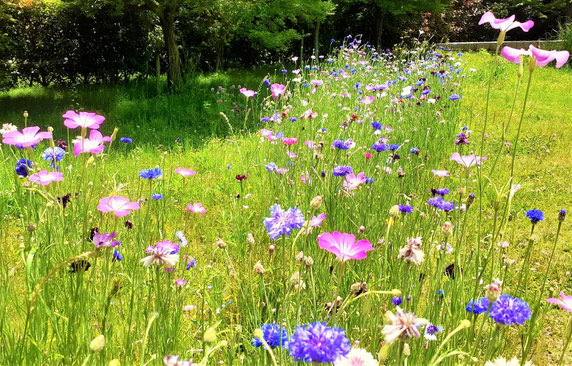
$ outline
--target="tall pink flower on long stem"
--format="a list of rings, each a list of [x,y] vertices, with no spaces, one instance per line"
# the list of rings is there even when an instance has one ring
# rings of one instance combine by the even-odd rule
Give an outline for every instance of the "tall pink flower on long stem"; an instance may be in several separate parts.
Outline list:
[[[110,197],[107,197],[100,199],[97,209],[102,212],[112,212],[118,217],[122,217],[130,214],[132,210],[139,210],[140,206],[138,202],[132,202],[127,198],[120,196],[114,196]]]
[[[96,154],[101,153],[105,148],[104,142],[112,142],[111,137],[107,136],[103,136],[99,131],[95,130],[91,130],[89,138],[80,138],[75,141],[74,146],[74,155],[77,156],[82,153],[89,153]]]
[[[513,63],[520,64],[522,56],[527,56],[532,57],[536,60],[535,66],[545,66],[555,60],[556,62],[556,68],[562,67],[569,59],[569,51],[561,51],[551,50],[551,51],[539,49],[532,45],[529,45],[529,50],[521,49],[517,49],[507,46],[503,47],[501,53],[504,58]]]
[[[534,21],[530,20],[522,23],[515,21],[515,15],[511,15],[510,17],[502,19],[496,18],[492,12],[486,12],[481,18],[478,24],[481,25],[486,23],[490,24],[492,28],[500,30],[502,32],[506,32],[512,29],[519,27],[524,31],[527,32],[534,26]]]
[[[256,91],[250,90],[246,88],[242,88],[238,91],[248,98],[250,97],[254,97],[257,93]]]
[[[555,303],[559,305],[565,310],[569,312],[572,312],[572,296],[568,296],[563,293],[565,292],[560,292],[560,299],[556,298],[551,298],[547,299],[547,302],[551,303]]]
[[[206,214],[206,210],[202,205],[202,203],[196,203],[192,204],[188,204],[185,208],[185,210],[191,212],[191,213]]]
[[[366,240],[360,240],[356,242],[354,234],[341,233],[335,230],[333,233],[323,233],[318,238],[319,247],[336,255],[341,262],[343,263],[350,259],[360,260],[366,258],[367,254],[366,252],[374,249],[370,242]]]
[[[49,172],[45,170],[42,170],[32,175],[28,178],[29,180],[30,181],[43,186],[47,185],[53,182],[62,181],[64,180],[63,175],[63,173],[59,172]]]
[[[22,132],[15,130],[7,132],[2,135],[3,141],[4,144],[13,145],[20,147],[29,147],[33,146],[37,144],[43,140],[52,138],[52,132],[37,132],[41,129],[37,125],[32,127],[23,128]]]
[[[486,161],[486,157],[481,157],[474,155],[476,154],[466,155],[461,155],[457,152],[451,156],[450,160],[458,163],[462,165],[467,168],[469,168],[476,164],[477,165],[481,165],[482,161]]]
[[[277,99],[280,95],[284,95],[285,93],[285,85],[284,85],[276,83],[272,84],[270,88],[272,96]]]
[[[192,175],[196,175],[196,171],[191,170],[191,169],[182,168],[178,168],[174,170],[174,173],[178,174],[184,177],[187,177]]]
[[[94,129],[98,129],[103,122],[105,121],[105,117],[102,116],[95,113],[87,112],[79,112],[79,114],[74,111],[69,110],[61,117],[65,118],[64,125],[70,129],[74,129],[80,127],[83,129],[87,128]]]

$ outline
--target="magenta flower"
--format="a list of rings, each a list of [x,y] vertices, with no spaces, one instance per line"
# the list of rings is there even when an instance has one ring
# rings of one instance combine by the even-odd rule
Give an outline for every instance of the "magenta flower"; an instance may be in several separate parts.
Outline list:
[[[37,125],[32,127],[23,128],[22,132],[16,130],[7,132],[2,135],[3,139],[3,143],[9,145],[15,145],[18,147],[27,147],[34,146],[44,139],[52,139],[52,132],[37,132],[41,129]]]
[[[312,218],[309,222],[309,227],[316,227],[321,226],[322,222],[326,219],[327,215],[324,213],[322,213]]]
[[[78,127],[84,128],[97,129],[99,128],[101,124],[105,121],[105,117],[102,116],[95,113],[87,112],[79,112],[79,114],[74,111],[69,110],[61,117],[66,118],[64,121],[64,125],[70,129],[74,129]]]
[[[569,312],[572,312],[572,296],[568,296],[563,293],[565,292],[560,292],[560,299],[556,298],[551,298],[547,299],[547,302],[551,303],[555,303],[559,305],[565,310]]]
[[[284,138],[283,141],[284,144],[287,145],[294,145],[298,143],[298,138]]]
[[[74,155],[77,156],[82,153],[88,153],[97,154],[102,152],[105,148],[104,142],[111,142],[111,137],[107,136],[103,136],[99,131],[95,130],[91,130],[89,138],[81,138],[75,140],[74,147]]]
[[[375,99],[375,97],[371,96],[367,97],[366,97],[362,99],[361,99],[359,103],[367,105],[373,104],[372,103]]]
[[[362,184],[366,182],[366,180],[364,176],[365,174],[363,171],[356,176],[353,172],[345,176],[345,180],[343,183],[343,187],[349,191],[355,190],[356,189]]]
[[[360,260],[366,258],[366,252],[374,249],[369,241],[365,240],[360,240],[356,242],[354,234],[341,233],[337,231],[331,233],[323,233],[318,238],[320,248],[329,251],[337,256],[342,263],[350,259]]]
[[[121,245],[120,241],[112,240],[116,237],[117,233],[116,232],[99,234],[98,232],[95,232],[93,239],[94,246],[98,249],[104,247],[115,247]]]
[[[139,210],[140,206],[138,202],[130,202],[129,199],[121,196],[113,196],[111,197],[107,197],[100,199],[97,209],[102,212],[112,212],[118,217],[122,217],[127,215],[131,213],[130,209],[131,210]]]
[[[184,177],[187,177],[192,175],[196,175],[196,172],[192,170],[184,168],[178,168],[174,170],[174,173],[178,174]]]
[[[242,88],[238,91],[247,97],[252,97],[256,95],[257,93],[256,91],[250,90],[246,88]]]
[[[434,175],[438,177],[448,177],[449,175],[449,171],[445,170],[431,170]]]
[[[465,156],[465,155],[462,156],[457,152],[451,156],[450,160],[455,161],[460,164],[467,168],[469,168],[476,164],[477,165],[481,165],[481,162],[486,160],[486,157],[481,157],[477,156],[474,154]]]
[[[63,175],[63,173],[59,172],[49,172],[45,170],[42,170],[32,175],[28,178],[29,180],[30,181],[43,186],[50,184],[52,182],[62,181],[64,180]]]
[[[270,86],[272,95],[274,98],[278,98],[280,95],[284,95],[285,93],[285,85],[275,83]]]
[[[185,210],[193,213],[206,214],[206,210],[202,205],[202,203],[195,203],[193,204],[188,204],[185,208]]]
[[[562,67],[569,59],[569,51],[557,51],[553,50],[551,51],[539,49],[530,44],[528,50],[511,48],[506,46],[502,49],[501,53],[506,60],[520,65],[521,60],[521,56],[525,56],[534,57],[536,60],[536,66],[545,66],[556,59],[556,68]]]
[[[500,30],[502,32],[506,32],[512,29],[519,27],[524,31],[527,32],[534,26],[534,22],[531,20],[521,23],[515,20],[515,15],[511,15],[510,17],[503,19],[497,19],[492,12],[486,12],[481,18],[478,24],[481,25],[485,23],[489,23],[492,28]]]

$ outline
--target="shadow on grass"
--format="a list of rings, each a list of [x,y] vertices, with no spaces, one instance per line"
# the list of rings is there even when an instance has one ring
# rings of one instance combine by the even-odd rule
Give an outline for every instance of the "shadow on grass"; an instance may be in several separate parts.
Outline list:
[[[71,109],[98,112],[106,117],[106,122],[101,129],[105,136],[111,134],[115,126],[119,127],[118,137],[124,136],[132,138],[139,146],[162,144],[168,146],[173,144],[178,140],[186,146],[198,147],[210,138],[227,136],[231,131],[230,124],[235,133],[245,127],[243,111],[246,105],[245,99],[238,91],[239,85],[257,90],[266,74],[276,74],[273,66],[248,70],[238,70],[221,73],[199,74],[187,79],[180,93],[167,93],[165,80],[145,79],[135,80],[119,85],[86,85],[71,87],[28,87],[15,89],[5,93],[0,93],[0,123],[13,123],[20,128],[24,125],[23,111],[29,111],[28,125],[38,125],[44,128],[53,126],[55,139],[64,139],[67,134],[61,115]],[[250,118],[246,129],[255,129],[259,123]],[[225,113],[229,120],[228,124],[220,113]]]

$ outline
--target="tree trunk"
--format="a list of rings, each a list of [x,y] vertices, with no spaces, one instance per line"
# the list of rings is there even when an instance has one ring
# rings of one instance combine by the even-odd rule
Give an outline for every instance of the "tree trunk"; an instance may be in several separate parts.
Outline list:
[[[376,12],[377,16],[376,27],[376,39],[375,37],[376,43],[375,42],[376,46],[378,52],[381,52],[383,31],[383,19],[384,15],[382,11],[378,8]]]
[[[159,14],[160,23],[163,33],[164,41],[168,57],[168,69],[167,71],[169,88],[178,88],[181,84],[181,69],[179,49],[176,41],[175,24],[175,17],[177,8],[172,6],[165,6]]]
[[[160,85],[161,65],[160,58],[160,54],[161,53],[157,52],[156,57],[156,81],[156,91],[157,95],[159,95],[161,90]]]
[[[319,55],[319,36],[320,26],[320,22],[316,22],[315,26],[314,37],[314,48],[315,56],[318,57]]]
[[[224,54],[224,50],[225,46],[223,41],[221,41],[217,46],[217,53],[216,64],[215,69],[217,72],[221,70],[222,68]]]

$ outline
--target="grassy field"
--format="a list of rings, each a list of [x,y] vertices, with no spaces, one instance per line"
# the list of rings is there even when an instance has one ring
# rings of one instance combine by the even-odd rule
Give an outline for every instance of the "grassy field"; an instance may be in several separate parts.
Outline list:
[[[158,94],[154,81],[141,81],[119,86],[95,86],[66,89],[21,88],[0,95],[0,122],[24,126],[23,110],[29,111],[28,126],[53,127],[54,140],[67,140],[69,152],[59,165],[65,179],[40,188],[15,175],[14,165],[22,156],[48,170],[40,155],[49,145],[45,140],[32,153],[2,145],[0,169],[0,235],[5,253],[0,260],[0,336],[0,364],[106,364],[114,358],[125,364],[158,364],[165,355],[225,364],[270,364],[270,354],[252,346],[253,331],[265,323],[278,322],[291,335],[298,325],[322,320],[344,329],[349,340],[390,364],[433,365],[443,356],[442,364],[481,363],[498,356],[521,357],[521,350],[537,364],[555,363],[562,353],[569,314],[544,299],[572,293],[570,244],[572,235],[565,220],[552,258],[559,209],[571,208],[570,136],[572,68],[538,67],[534,73],[516,156],[514,183],[521,184],[513,199],[507,200],[512,148],[520,119],[528,71],[520,84],[516,106],[504,140],[501,135],[513,105],[517,66],[483,53],[444,58],[406,54],[378,62],[349,49],[345,59],[316,62],[297,76],[269,68],[193,77],[181,95]],[[468,300],[484,296],[483,287],[497,277],[503,279],[503,292],[528,301],[534,316],[522,326],[497,326],[486,316],[466,313]],[[101,155],[73,157],[71,140],[80,130],[67,131],[61,117],[68,109],[93,111],[107,117],[100,130],[108,137],[119,126],[118,138]],[[405,341],[383,342],[384,311],[396,311],[393,289],[401,290],[402,308],[445,328],[436,341],[413,337],[406,341],[411,355],[403,350]],[[320,213],[328,215],[321,226],[271,240],[262,221],[273,204],[299,208],[307,220]],[[318,234],[335,231],[354,234],[374,246],[365,259],[340,263],[333,254],[318,247]],[[141,265],[146,247],[163,240],[179,243],[176,232],[182,230],[189,245],[180,248],[180,261],[173,272]],[[96,210],[100,199],[117,194],[139,202],[141,209],[121,218]],[[102,232],[117,232],[123,261],[113,261],[113,249],[94,250],[89,230],[96,227]],[[432,188],[446,188],[452,192],[445,197],[461,208],[472,192],[477,197],[469,209],[444,212],[428,205]],[[375,180],[350,191],[331,170],[338,165],[349,165]],[[425,260],[418,265],[398,259],[398,252],[413,237],[422,237]],[[455,152],[488,157],[481,167],[463,168],[449,158]],[[266,76],[273,82],[287,85],[288,94],[273,99],[262,81]],[[298,140],[298,144],[286,145],[278,138],[273,142],[259,133],[262,127]],[[543,210],[546,219],[534,226],[534,236],[525,212],[531,209]],[[396,152],[374,152],[371,147],[381,137],[400,148]],[[412,99],[398,100],[401,89],[423,78]],[[153,180],[139,179],[139,170],[160,167],[163,177]],[[90,353],[90,341],[102,333],[107,341],[102,353]],[[332,142],[351,138],[357,144],[347,150],[332,148]],[[288,350],[273,349],[279,365],[291,363]],[[206,209],[206,215],[184,211],[185,205],[200,202]],[[399,203],[413,206],[412,214],[389,215]],[[432,105],[419,97],[424,85],[432,89],[428,97],[442,96]],[[172,172],[179,167],[193,169],[198,174],[184,178]],[[483,139],[488,82],[492,78],[487,125]],[[248,101],[238,90],[244,86],[260,93]],[[368,296],[356,296],[356,284],[367,282]],[[469,145],[454,144],[462,129],[468,135]],[[217,341],[204,340],[209,326],[217,330]],[[437,178],[430,170],[449,169],[449,178]],[[65,210],[57,198],[69,193],[72,201]],[[318,210],[309,204],[318,194],[324,201]],[[447,242],[455,249],[451,254],[436,249]],[[289,170],[279,173],[267,167],[270,162]],[[88,271],[76,270],[83,259],[91,263]],[[376,96],[371,104],[360,103],[361,96]],[[370,123],[376,121],[385,127],[376,134]],[[516,261],[510,268],[504,265],[503,255]],[[457,328],[465,318],[471,321],[469,329]],[[313,80],[324,80],[323,86],[303,85]],[[133,138],[133,144],[119,143],[119,137]],[[429,71],[448,70],[442,79]],[[365,88],[385,83],[386,91]],[[549,263],[547,287],[541,286]],[[197,268],[185,269],[193,257]],[[447,233],[445,222],[452,222],[452,233]],[[314,140],[317,150],[303,145]],[[177,279],[187,280],[183,286],[174,285]],[[448,100],[452,94],[460,94],[460,100]],[[298,251],[313,261],[297,258]],[[496,245],[508,241],[506,250]]]

